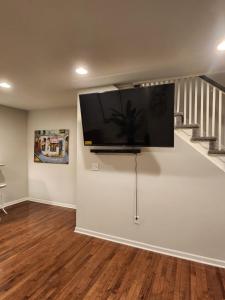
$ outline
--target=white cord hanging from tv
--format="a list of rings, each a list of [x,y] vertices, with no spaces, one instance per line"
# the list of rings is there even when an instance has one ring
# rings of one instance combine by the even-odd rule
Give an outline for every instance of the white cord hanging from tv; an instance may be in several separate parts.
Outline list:
[[[140,224],[139,218],[140,220],[139,211],[138,194],[138,165],[137,154],[139,153],[135,153],[135,169],[134,167],[135,173],[135,210],[134,223],[136,224]]]

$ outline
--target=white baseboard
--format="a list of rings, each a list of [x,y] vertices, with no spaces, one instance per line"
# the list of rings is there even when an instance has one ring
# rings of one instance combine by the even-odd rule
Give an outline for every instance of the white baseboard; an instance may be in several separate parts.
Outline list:
[[[24,197],[22,198],[8,202],[6,202],[4,203],[4,207],[9,207],[9,206],[24,202],[24,201],[28,201],[28,198],[26,197]]]
[[[47,200],[39,199],[30,197],[29,196],[27,200],[29,201],[45,204],[56,206],[68,208],[76,209],[76,205],[66,203],[56,202]]]
[[[146,250],[162,254],[179,258],[204,264],[210,265],[222,268],[225,268],[225,261],[207,257],[200,256],[198,255],[180,251],[171,249],[169,249],[140,242],[123,238],[102,233],[94,231],[79,227],[76,227],[74,232],[87,235],[106,240],[126,245]]]
[[[48,200],[39,199],[30,197],[23,197],[23,198],[4,203],[4,207],[6,207],[20,203],[27,201],[35,202],[45,204],[56,206],[68,208],[76,209],[76,205],[64,203],[48,201]]]

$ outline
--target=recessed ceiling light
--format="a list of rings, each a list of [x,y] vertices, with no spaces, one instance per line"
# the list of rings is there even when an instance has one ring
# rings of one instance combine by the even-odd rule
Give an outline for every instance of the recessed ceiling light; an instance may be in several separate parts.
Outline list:
[[[1,87],[5,89],[10,89],[11,88],[11,84],[10,84],[6,82],[0,82],[0,87]]]
[[[81,75],[85,75],[88,74],[88,70],[83,67],[77,67],[79,68],[75,68],[77,69],[75,70],[77,74]]]
[[[217,50],[221,51],[225,51],[225,40],[223,41],[217,46]]]
[[[8,83],[4,82],[0,82],[0,87],[2,88],[6,88],[7,89],[11,88],[11,85]]]

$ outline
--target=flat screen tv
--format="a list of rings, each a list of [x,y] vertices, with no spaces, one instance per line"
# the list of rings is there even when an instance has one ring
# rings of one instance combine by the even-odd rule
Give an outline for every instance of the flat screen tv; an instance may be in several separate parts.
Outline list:
[[[174,83],[155,86],[112,91],[101,93],[93,93],[80,95],[80,103],[84,141],[84,145],[89,146],[123,146],[156,147],[174,147]]]

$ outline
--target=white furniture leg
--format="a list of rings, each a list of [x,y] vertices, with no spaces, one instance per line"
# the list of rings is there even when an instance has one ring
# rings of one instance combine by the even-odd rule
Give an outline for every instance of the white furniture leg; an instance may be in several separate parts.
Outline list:
[[[0,197],[1,204],[1,208],[0,209],[6,214],[8,214],[3,205],[3,192],[2,191],[4,187],[5,189],[6,185],[5,183],[0,183],[0,187],[1,199]]]
[[[4,207],[3,206],[2,211],[6,214],[8,214]]]

